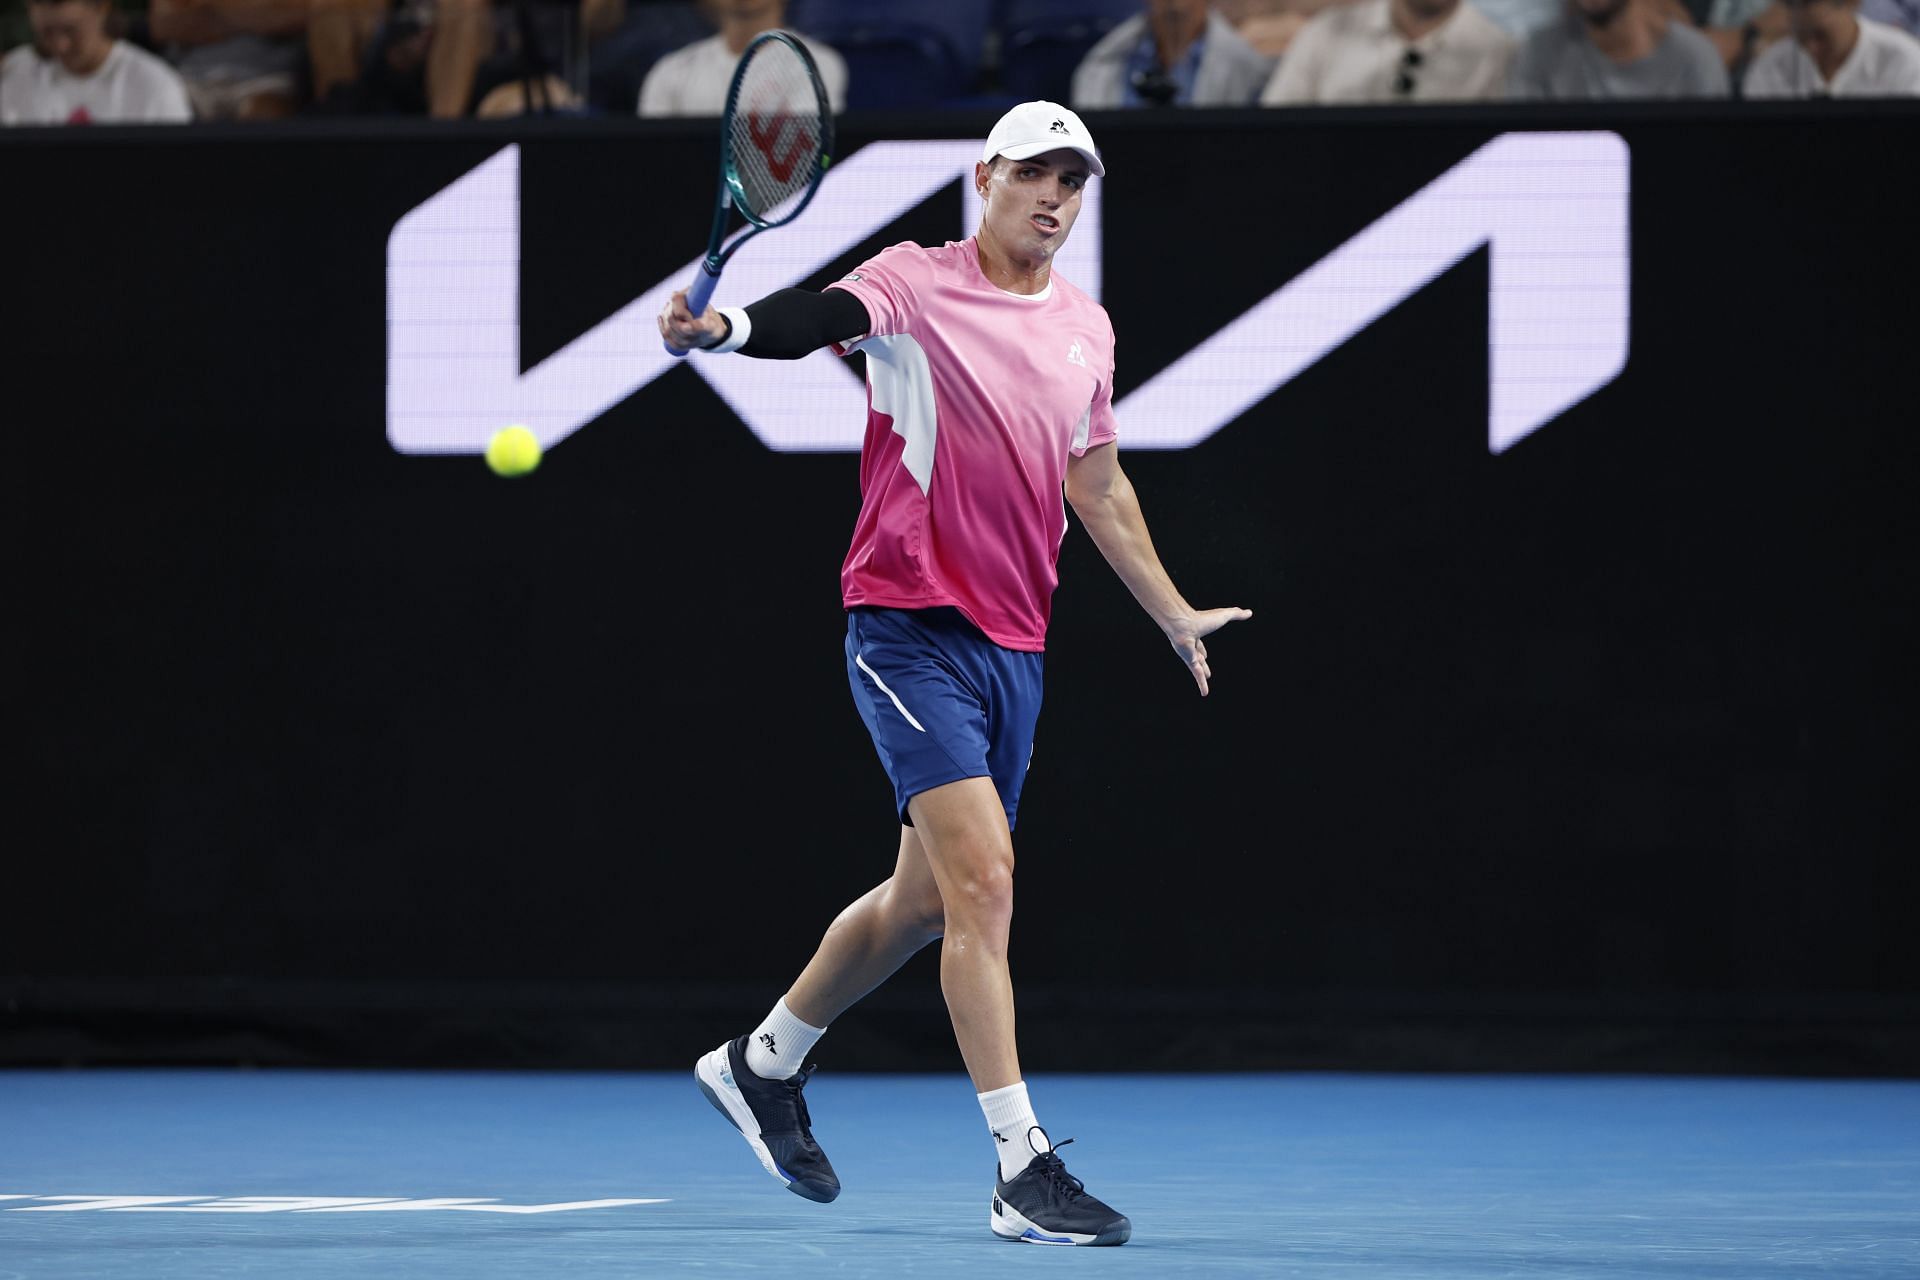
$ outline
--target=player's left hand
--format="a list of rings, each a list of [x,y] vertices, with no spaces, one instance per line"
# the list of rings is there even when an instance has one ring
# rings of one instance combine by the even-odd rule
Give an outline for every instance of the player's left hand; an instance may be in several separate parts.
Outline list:
[[[1201,697],[1208,696],[1211,673],[1203,637],[1213,634],[1230,622],[1252,618],[1252,610],[1238,607],[1225,607],[1198,611],[1168,635],[1169,640],[1194,677]]]

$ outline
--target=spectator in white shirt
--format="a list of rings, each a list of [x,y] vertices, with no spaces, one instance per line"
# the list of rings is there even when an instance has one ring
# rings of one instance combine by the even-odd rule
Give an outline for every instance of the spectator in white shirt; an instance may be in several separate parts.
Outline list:
[[[194,117],[182,78],[160,58],[109,33],[110,0],[29,0],[28,13],[34,40],[0,59],[0,124],[185,123]]]
[[[1710,0],[1702,28],[1719,49],[1738,80],[1762,51],[1791,32],[1785,0]],[[1910,35],[1920,36],[1920,0],[1861,0],[1858,17],[1898,28]]]
[[[717,0],[715,7],[720,24],[720,33],[675,50],[656,61],[642,82],[637,110],[640,117],[721,115],[731,79],[742,53],[755,36],[784,26],[786,0]],[[844,59],[830,47],[795,32],[817,64],[832,110],[837,114],[845,109],[848,74]]]
[[[1260,99],[1264,105],[1457,101],[1500,98],[1517,41],[1465,0],[1355,0],[1320,10],[1295,34]]]
[[[1783,98],[1920,96],[1920,41],[1896,27],[1859,16],[1859,0],[1789,0],[1787,8],[1792,38],[1772,44],[1754,60],[1744,79],[1744,96]]]

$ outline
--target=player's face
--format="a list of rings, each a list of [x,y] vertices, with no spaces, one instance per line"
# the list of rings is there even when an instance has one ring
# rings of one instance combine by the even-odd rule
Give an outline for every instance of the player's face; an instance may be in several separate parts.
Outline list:
[[[1085,160],[1075,151],[1064,148],[1027,159],[1013,160],[1002,157],[976,168],[976,185],[985,204],[982,229],[1009,253],[1026,259],[1049,259],[1064,244],[1080,210],[1083,191],[1090,172]]]

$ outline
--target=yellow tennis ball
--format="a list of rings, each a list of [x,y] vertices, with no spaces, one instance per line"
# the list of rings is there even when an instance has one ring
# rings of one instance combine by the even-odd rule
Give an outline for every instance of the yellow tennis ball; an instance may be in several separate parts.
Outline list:
[[[501,429],[491,437],[485,451],[486,461],[491,470],[502,477],[516,477],[532,472],[541,462],[542,451],[539,441],[526,426],[515,424]]]

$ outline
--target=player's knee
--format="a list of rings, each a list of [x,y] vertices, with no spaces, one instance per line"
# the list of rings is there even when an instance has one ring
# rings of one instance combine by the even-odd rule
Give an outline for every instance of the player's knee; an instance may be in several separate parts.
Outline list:
[[[953,880],[949,900],[945,904],[948,916],[961,915],[974,924],[1001,923],[1011,919],[1013,903],[1013,868],[1010,861],[994,860],[968,868]]]

